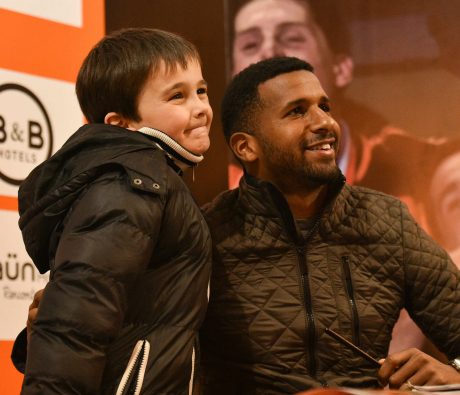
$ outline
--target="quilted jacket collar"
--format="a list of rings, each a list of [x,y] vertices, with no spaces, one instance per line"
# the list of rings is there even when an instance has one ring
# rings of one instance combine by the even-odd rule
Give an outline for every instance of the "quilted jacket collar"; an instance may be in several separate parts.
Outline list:
[[[239,188],[240,192],[239,197],[239,202],[245,210],[247,212],[269,217],[278,217],[281,211],[290,211],[287,201],[282,193],[273,183],[259,179],[255,177],[245,174],[240,183]],[[331,201],[339,194],[345,184],[345,178],[341,173],[340,176],[329,184],[329,191],[326,200],[325,207],[330,205]]]
[[[238,198],[239,204],[246,213],[269,218],[273,220],[280,219],[288,232],[292,240],[297,244],[301,244],[305,242],[302,238],[296,226],[294,217],[284,196],[278,188],[270,182],[258,179],[246,173],[240,182],[239,189],[240,192]],[[337,178],[329,184],[328,193],[323,210],[318,214],[318,218],[330,210],[336,198],[339,194],[345,184],[345,177],[341,174]]]

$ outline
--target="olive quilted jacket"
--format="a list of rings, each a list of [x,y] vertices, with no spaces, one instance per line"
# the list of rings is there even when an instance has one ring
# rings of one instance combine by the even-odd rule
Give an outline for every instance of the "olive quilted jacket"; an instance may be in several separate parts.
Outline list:
[[[202,385],[204,394],[286,394],[321,386],[378,387],[376,367],[326,334],[324,329],[329,327],[355,343],[378,359],[386,356],[393,327],[402,308],[406,308],[423,331],[449,357],[460,356],[460,274],[447,255],[414,221],[403,204],[395,198],[369,189],[347,185],[342,178],[331,186],[327,204],[316,220],[308,237],[302,237],[283,196],[273,185],[245,176],[238,189],[223,193],[205,208],[205,215],[215,244],[210,303],[201,336],[203,363]]]

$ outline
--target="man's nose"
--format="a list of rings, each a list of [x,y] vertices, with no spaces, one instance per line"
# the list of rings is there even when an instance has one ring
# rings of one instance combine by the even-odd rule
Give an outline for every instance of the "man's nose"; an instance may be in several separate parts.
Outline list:
[[[338,125],[334,118],[330,114],[319,107],[314,107],[310,109],[310,121],[311,131],[319,133],[326,131],[334,131],[338,129]]]
[[[274,40],[266,40],[263,47],[262,54],[262,58],[263,60],[272,58],[274,57],[285,56],[285,52],[283,46],[278,43]]]

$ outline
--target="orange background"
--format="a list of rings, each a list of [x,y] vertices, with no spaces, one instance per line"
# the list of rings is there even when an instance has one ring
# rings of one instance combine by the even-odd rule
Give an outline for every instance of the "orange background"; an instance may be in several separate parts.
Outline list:
[[[81,28],[1,9],[0,10],[0,54],[0,68],[68,82],[74,82],[81,63],[90,49],[103,35],[105,31],[104,0],[82,0],[83,24]],[[0,341],[0,394],[10,395],[19,394],[23,376],[14,369],[10,360],[13,341]],[[16,211],[18,206],[16,197],[0,196],[0,209]],[[17,313],[24,316],[24,323],[26,319],[26,311]]]

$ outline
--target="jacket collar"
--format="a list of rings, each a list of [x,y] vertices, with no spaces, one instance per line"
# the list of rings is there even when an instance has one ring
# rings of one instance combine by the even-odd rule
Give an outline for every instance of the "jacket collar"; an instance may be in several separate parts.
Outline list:
[[[148,136],[152,139],[161,150],[165,151],[171,162],[172,166],[182,173],[184,171],[188,168],[197,166],[204,158],[203,155],[198,155],[188,150],[172,138],[163,132],[159,130],[147,127],[143,127],[137,131]]]
[[[281,191],[272,183],[255,177],[245,173],[241,179],[239,187],[240,191],[240,200],[242,205],[247,205],[246,209],[249,212],[255,211],[259,214],[264,214],[268,216],[277,215],[280,209],[287,209],[290,211],[289,207],[285,198]],[[326,197],[325,206],[329,205],[331,201],[341,190],[345,184],[346,180],[344,175],[341,172],[338,177],[329,183],[328,188],[328,193]]]
[[[287,202],[283,194],[275,185],[270,182],[258,179],[258,178],[245,174],[240,181],[238,202],[243,208],[244,212],[269,218],[275,221],[280,221],[284,226],[290,235],[291,239],[297,244],[304,242],[301,237],[294,218]],[[337,196],[338,196],[345,184],[345,178],[341,172],[338,178],[329,183],[328,191],[323,208],[317,215],[318,221],[331,210]]]

